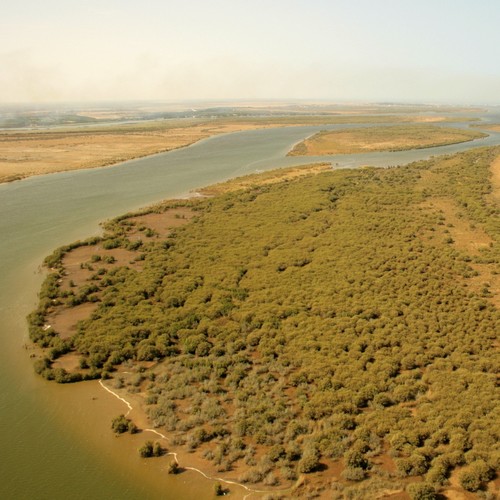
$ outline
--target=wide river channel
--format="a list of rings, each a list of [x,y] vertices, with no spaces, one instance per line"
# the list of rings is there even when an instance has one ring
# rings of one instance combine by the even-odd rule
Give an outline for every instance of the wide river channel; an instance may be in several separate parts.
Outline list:
[[[38,289],[45,274],[39,269],[43,258],[60,245],[98,233],[100,221],[166,198],[184,196],[197,188],[237,176],[273,168],[329,160],[335,168],[369,165],[384,166],[405,164],[434,155],[448,154],[479,146],[500,144],[500,134],[491,134],[488,138],[458,145],[402,152],[306,158],[285,157],[293,144],[321,129],[341,128],[337,126],[291,127],[233,133],[208,139],[186,148],[106,168],[40,176],[0,186],[0,499],[168,499],[213,498],[213,485],[193,471],[169,477],[164,470],[167,462],[162,459],[141,460],[135,450],[147,437],[115,437],[110,429],[111,418],[127,410],[124,404],[100,388],[97,381],[63,386],[44,381],[33,373],[25,317],[35,307]],[[234,487],[233,492],[243,496],[243,491]],[[489,121],[500,121],[490,113]]]

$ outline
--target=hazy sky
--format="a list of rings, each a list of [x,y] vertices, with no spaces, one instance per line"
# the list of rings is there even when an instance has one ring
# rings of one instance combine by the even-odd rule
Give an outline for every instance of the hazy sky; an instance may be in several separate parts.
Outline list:
[[[35,101],[152,99],[299,98],[306,99],[480,103],[500,104],[500,0],[140,0],[3,0],[0,5],[0,103]]]

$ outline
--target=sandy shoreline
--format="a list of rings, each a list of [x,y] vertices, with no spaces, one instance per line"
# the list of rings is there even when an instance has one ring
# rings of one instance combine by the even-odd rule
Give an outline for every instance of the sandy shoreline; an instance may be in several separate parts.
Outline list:
[[[194,472],[215,483],[219,482],[232,487],[236,487],[241,490],[242,498],[246,499],[256,494],[260,495],[273,493],[278,494],[284,494],[292,492],[295,487],[301,484],[303,478],[300,476],[292,487],[277,489],[262,489],[252,488],[235,480],[209,472],[206,472],[200,468],[203,465],[200,460],[192,460],[196,457],[178,449],[174,451],[167,451],[165,455],[172,457],[182,470],[186,470]],[[102,379],[98,381],[101,388],[122,402],[128,409],[124,416],[128,416],[134,411],[134,421],[141,422],[148,422],[148,417],[139,405],[134,407],[131,402],[117,392],[107,387]],[[163,440],[165,445],[169,445],[169,438],[164,434],[152,428],[142,428],[142,432],[151,433]],[[186,465],[194,462],[197,466]],[[233,496],[237,491],[230,491]],[[170,450],[170,445],[166,448]]]

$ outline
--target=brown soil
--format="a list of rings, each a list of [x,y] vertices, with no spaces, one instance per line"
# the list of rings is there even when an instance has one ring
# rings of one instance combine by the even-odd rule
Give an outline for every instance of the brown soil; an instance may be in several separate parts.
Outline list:
[[[70,353],[56,360],[53,364],[53,368],[62,368],[69,372],[77,371],[79,368],[79,361],[80,357],[75,353]]]
[[[385,453],[378,456],[373,459],[373,463],[377,465],[381,470],[391,473],[396,473],[396,466],[393,460],[388,454]]]
[[[460,473],[464,470],[464,467],[456,467],[452,472],[449,478],[450,486],[442,492],[447,499],[454,500],[471,500],[479,498],[475,493],[468,492],[463,489],[460,485],[459,481],[459,477]]]
[[[471,256],[480,256],[482,248],[487,248],[492,242],[490,236],[481,229],[471,225],[461,212],[458,206],[449,199],[439,198],[434,198],[420,205],[421,207],[439,213],[443,218],[442,231],[426,232],[423,239],[431,242],[437,238],[441,240],[451,238],[453,246]],[[478,275],[467,278],[466,283],[474,292],[481,294],[496,306],[500,308],[500,275],[496,273],[492,265],[470,262],[470,266]],[[429,173],[422,182],[432,182],[433,173]],[[497,170],[500,163],[497,163]]]
[[[134,224],[127,236],[131,239],[135,239],[144,238],[144,233],[146,227],[154,231],[156,237],[166,237],[170,233],[171,229],[182,226],[192,218],[194,217],[194,213],[190,208],[182,207],[169,209],[167,213],[151,213],[129,218],[128,221]]]
[[[57,332],[62,339],[67,339],[74,335],[77,331],[77,325],[79,321],[86,319],[97,309],[97,303],[85,303],[69,308],[58,308],[48,316],[47,320],[49,325]]]

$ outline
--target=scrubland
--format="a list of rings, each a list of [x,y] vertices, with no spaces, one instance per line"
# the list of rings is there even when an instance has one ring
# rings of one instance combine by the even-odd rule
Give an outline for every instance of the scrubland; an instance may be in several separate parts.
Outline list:
[[[46,262],[51,270],[40,292],[40,305],[29,317],[31,339],[41,348],[34,367],[42,376],[62,383],[101,377],[118,393],[140,400],[152,426],[169,437],[168,450],[182,450],[203,463],[206,471],[288,497],[363,498],[437,498],[438,493],[449,498],[494,498],[498,491],[499,448],[498,339],[500,320],[500,235],[498,193],[498,148],[480,149],[394,168],[324,171],[316,166],[307,176],[283,170],[270,183],[255,176],[215,188],[216,196],[166,202],[139,213],[128,214],[106,223],[103,236],[58,249]],[[57,318],[83,307],[91,308],[76,323],[56,329]]]

